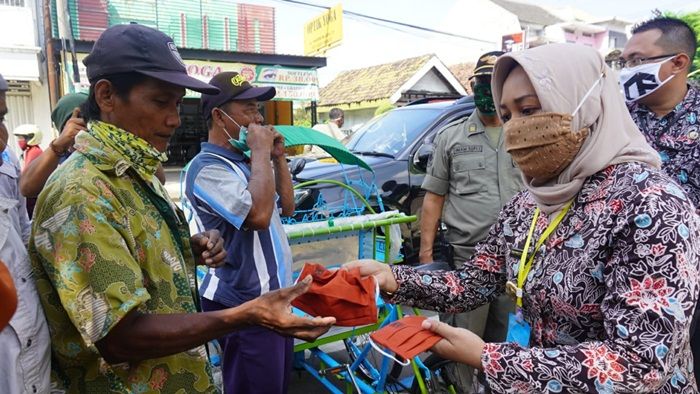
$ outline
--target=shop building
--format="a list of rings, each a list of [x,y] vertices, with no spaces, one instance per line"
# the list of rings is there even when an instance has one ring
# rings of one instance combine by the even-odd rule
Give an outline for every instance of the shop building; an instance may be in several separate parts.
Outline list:
[[[118,24],[135,22],[156,28],[173,37],[190,75],[206,82],[221,71],[237,71],[255,85],[274,86],[278,92],[275,100],[261,104],[261,110],[268,124],[293,124],[293,101],[317,101],[319,96],[317,69],[326,65],[326,58],[275,54],[275,8],[243,4],[225,0],[212,1],[182,0],[143,0],[136,2],[125,0],[56,0],[53,11],[54,55],[59,73],[58,89],[63,93],[89,90],[89,84],[82,61],[90,51],[94,42],[107,27]],[[169,145],[167,166],[181,167],[199,152],[200,143],[206,140],[207,132],[201,111],[199,94],[188,90],[180,110],[182,125],[176,132]],[[68,10],[59,14],[58,9]]]
[[[41,26],[41,12],[37,12],[36,2],[27,0],[0,0],[0,60],[0,72],[9,84],[9,90],[6,94],[6,99],[9,110],[5,122],[10,134],[8,146],[17,153],[19,149],[11,133],[19,125],[27,123],[35,123],[43,132],[42,147],[46,147],[53,137],[50,118],[50,103],[47,86],[47,76],[41,72],[41,38],[37,26]]]

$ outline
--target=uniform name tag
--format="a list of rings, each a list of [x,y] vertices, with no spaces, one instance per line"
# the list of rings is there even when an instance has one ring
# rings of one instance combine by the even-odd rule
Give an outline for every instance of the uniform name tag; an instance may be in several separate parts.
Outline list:
[[[471,153],[479,153],[483,152],[483,145],[458,145],[454,147],[453,147],[451,151],[452,155],[454,156]]]

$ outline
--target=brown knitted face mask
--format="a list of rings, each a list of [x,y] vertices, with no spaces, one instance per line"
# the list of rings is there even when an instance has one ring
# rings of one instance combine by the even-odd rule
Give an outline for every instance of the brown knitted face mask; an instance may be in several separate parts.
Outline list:
[[[573,133],[571,124],[573,116],[569,114],[551,113],[541,113],[529,116],[513,119],[504,124],[505,142],[506,149],[511,155],[522,172],[528,177],[545,180],[556,176],[573,161],[590,131],[587,127]]]

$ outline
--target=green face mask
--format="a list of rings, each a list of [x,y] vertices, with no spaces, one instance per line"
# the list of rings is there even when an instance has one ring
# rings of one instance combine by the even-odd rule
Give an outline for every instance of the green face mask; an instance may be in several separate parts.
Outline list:
[[[491,88],[490,84],[478,83],[473,86],[474,98],[475,105],[480,112],[485,115],[493,115],[497,112],[495,106],[491,92]]]

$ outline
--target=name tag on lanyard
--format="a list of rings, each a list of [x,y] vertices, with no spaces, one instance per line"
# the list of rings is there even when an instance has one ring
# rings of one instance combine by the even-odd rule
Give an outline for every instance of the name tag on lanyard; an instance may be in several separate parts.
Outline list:
[[[531,332],[531,328],[529,323],[525,321],[522,315],[522,311],[521,310],[515,313],[509,313],[508,324],[508,328],[506,342],[516,343],[523,347],[529,347]]]
[[[555,230],[561,222],[571,206],[573,201],[568,202],[554,220],[545,230],[540,237],[531,253],[529,253],[533,234],[535,229],[540,210],[536,209],[520,259],[517,276],[517,284],[509,280],[506,284],[506,292],[514,296],[516,300],[516,312],[509,314],[507,338],[507,342],[516,343],[523,347],[528,347],[531,334],[531,325],[524,319],[522,307],[523,307],[524,285],[528,275],[532,267],[536,253],[542,246],[546,240]]]

